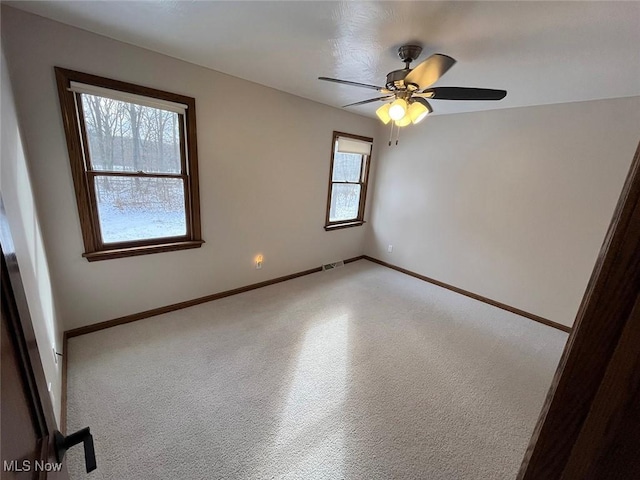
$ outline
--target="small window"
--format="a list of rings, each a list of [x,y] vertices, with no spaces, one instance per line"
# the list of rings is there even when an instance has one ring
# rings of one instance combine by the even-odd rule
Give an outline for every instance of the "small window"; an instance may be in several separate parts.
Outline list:
[[[201,238],[197,170],[195,103],[193,98],[55,67],[58,88],[85,249],[84,256],[90,261],[198,247],[203,243]]]
[[[364,215],[369,167],[373,139],[334,131],[333,137],[331,162],[325,230],[330,230],[360,225],[364,224]]]

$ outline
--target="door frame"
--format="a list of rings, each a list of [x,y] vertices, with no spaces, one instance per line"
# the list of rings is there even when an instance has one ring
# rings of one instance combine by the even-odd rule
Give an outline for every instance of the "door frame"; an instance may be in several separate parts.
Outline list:
[[[618,447],[613,443],[624,430],[629,436],[629,427],[624,421],[633,411],[633,399],[639,397],[640,389],[633,381],[633,366],[640,365],[640,348],[629,348],[631,338],[638,338],[640,315],[633,309],[640,297],[640,147],[639,143],[611,222],[576,318],[574,326],[566,345],[517,477],[518,480],[538,480],[603,478],[595,473],[609,470],[608,476],[628,471],[633,466],[612,462],[607,453]],[[634,435],[640,435],[640,426],[635,426]],[[606,478],[624,478],[613,476]]]
[[[56,462],[56,453],[54,433],[58,428],[43,368],[30,313],[7,216],[1,194],[0,195],[0,227],[1,273],[0,284],[2,299],[6,304],[7,322],[20,362],[20,373],[26,389],[26,393],[32,405],[33,420],[38,436],[41,440],[39,460],[45,463],[50,462]],[[62,470],[58,472],[42,472],[38,478],[44,478],[69,479],[64,461]]]

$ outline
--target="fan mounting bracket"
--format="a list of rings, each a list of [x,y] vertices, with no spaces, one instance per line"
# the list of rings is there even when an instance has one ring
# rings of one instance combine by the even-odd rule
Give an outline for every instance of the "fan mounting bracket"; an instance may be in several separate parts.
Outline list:
[[[415,60],[419,57],[422,51],[422,47],[418,45],[403,45],[398,50],[398,54],[401,60],[406,64],[409,69],[409,64]]]

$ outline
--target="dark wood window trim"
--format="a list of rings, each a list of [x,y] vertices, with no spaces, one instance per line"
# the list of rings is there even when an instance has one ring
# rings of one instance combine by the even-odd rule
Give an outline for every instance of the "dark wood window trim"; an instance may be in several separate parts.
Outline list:
[[[359,226],[363,225],[366,221],[349,221],[345,222],[334,222],[330,224],[326,225],[324,227],[326,231],[330,231]]]
[[[56,79],[76,198],[85,251],[83,255],[89,261],[102,260],[193,248],[199,248],[204,242],[201,235],[197,157],[196,112],[194,98],[57,67],[55,68]],[[74,92],[70,91],[71,81],[186,105],[186,112],[180,115],[180,127],[182,170],[180,174],[128,173],[122,175],[155,178],[183,178],[185,186],[186,235],[178,237],[171,237],[104,244],[102,239],[95,195],[95,189],[91,186],[95,175],[120,175],[116,172],[99,172],[90,170],[89,153],[85,134],[84,117],[81,113],[82,105]]]
[[[361,141],[373,144],[373,138],[356,135],[342,132],[334,131],[333,134],[331,148],[331,157],[329,174],[328,191],[324,231],[330,231],[359,226],[365,223],[364,218],[368,181],[371,159],[371,155],[364,155],[361,167],[360,182],[333,182],[333,172],[336,143],[339,137],[343,137]],[[337,221],[330,221],[330,215],[332,191],[334,183],[352,183],[361,185],[361,191],[357,218],[353,219]]]

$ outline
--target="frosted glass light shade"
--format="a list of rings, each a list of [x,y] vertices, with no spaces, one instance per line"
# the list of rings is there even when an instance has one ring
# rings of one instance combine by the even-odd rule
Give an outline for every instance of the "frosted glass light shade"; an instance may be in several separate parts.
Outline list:
[[[391,105],[390,103],[387,103],[382,106],[376,110],[376,114],[381,121],[385,124],[388,124],[391,120],[391,116],[390,118],[389,112]]]
[[[413,102],[409,107],[408,111],[408,115],[412,123],[416,124],[423,120],[429,113],[429,110],[422,104],[417,102]]]
[[[411,122],[411,118],[409,114],[407,113],[405,116],[395,122],[396,126],[401,127],[403,127],[409,125]]]
[[[402,119],[405,115],[407,111],[407,102],[403,99],[398,99],[391,103],[389,111],[389,117],[395,121]]]

